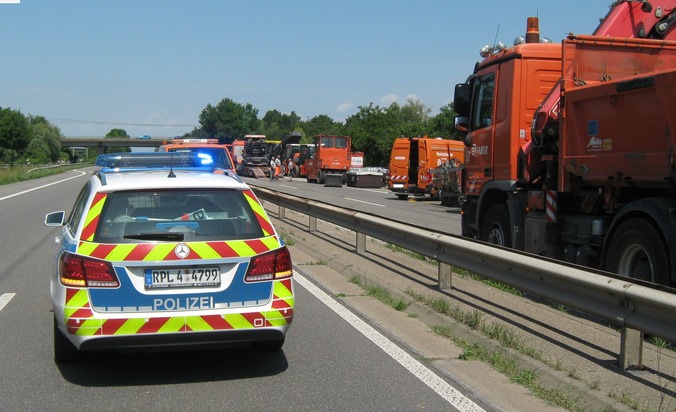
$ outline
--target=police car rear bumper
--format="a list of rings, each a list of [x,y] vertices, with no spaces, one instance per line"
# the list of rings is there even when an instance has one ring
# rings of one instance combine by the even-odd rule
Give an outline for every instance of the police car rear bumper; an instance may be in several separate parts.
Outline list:
[[[80,343],[79,350],[84,351],[111,350],[165,351],[180,349],[198,349],[244,347],[256,342],[278,341],[284,338],[289,325],[282,327],[247,330],[178,333],[166,334],[142,335],[115,336],[93,337]]]

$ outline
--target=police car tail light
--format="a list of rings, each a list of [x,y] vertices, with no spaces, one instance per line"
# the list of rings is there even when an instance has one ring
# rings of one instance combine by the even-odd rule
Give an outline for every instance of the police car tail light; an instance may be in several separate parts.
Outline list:
[[[279,249],[253,257],[250,262],[245,277],[245,281],[252,282],[273,280],[285,278],[292,276],[292,266],[290,254],[286,246]]]
[[[112,266],[109,262],[77,256],[66,252],[61,258],[60,267],[60,279],[62,284],[66,286],[87,287],[119,287],[119,281]]]

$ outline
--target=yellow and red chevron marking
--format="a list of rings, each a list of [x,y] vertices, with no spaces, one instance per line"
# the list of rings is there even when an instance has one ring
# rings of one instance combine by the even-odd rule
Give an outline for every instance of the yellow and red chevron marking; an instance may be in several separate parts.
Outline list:
[[[103,193],[96,193],[86,217],[81,238],[82,239],[90,241],[93,239],[99,219],[107,194]]]
[[[129,244],[108,244],[80,241],[76,253],[85,256],[111,261],[153,261],[182,260],[173,252],[179,243],[151,243]],[[263,253],[280,247],[280,242],[276,236],[269,236],[264,238],[248,240],[200,242],[187,242],[186,244],[190,249],[190,254],[183,260],[212,259],[242,257],[248,257]]]
[[[267,236],[274,234],[274,230],[272,225],[265,212],[263,207],[260,203],[255,195],[252,190],[244,190],[243,193],[248,202],[255,214],[260,225],[263,230],[264,234]]]
[[[280,281],[276,281],[273,287],[273,296],[272,307],[276,309],[286,309],[293,308],[295,303],[295,299],[292,284],[291,277]]]
[[[66,292],[66,304],[64,310],[64,316],[68,333],[85,336],[106,335],[127,335],[157,333],[168,333],[247,329],[284,326],[292,323],[294,312],[294,298],[291,278],[280,281],[275,281],[273,287],[273,301],[271,310],[259,312],[205,315],[162,317],[119,318],[111,319],[95,318],[90,306],[86,289],[76,289],[68,288]]]

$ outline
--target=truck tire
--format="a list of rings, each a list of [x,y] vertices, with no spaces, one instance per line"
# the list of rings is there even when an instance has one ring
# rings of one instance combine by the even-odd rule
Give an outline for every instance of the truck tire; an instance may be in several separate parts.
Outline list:
[[[609,242],[604,267],[607,271],[632,278],[639,279],[668,286],[670,270],[670,257],[662,238],[655,226],[643,218],[631,218],[620,224],[613,234]]]
[[[407,200],[408,198],[408,194],[396,194],[397,198],[400,200]]]
[[[317,182],[320,184],[324,184],[325,183],[326,175],[324,171],[323,170],[319,170],[318,173],[318,178]]]
[[[486,214],[486,215],[481,224],[480,236],[479,239],[485,242],[506,247],[512,247],[510,219],[506,205],[499,204],[491,207]]]

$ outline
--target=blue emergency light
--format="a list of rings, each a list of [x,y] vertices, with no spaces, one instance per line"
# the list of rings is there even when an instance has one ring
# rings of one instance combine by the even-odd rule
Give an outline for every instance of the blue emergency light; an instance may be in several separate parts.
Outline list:
[[[208,167],[214,163],[210,156],[205,154],[184,152],[133,152],[131,153],[116,153],[99,155],[96,160],[95,165],[102,167],[112,169],[121,168],[130,169],[128,168],[138,169],[151,168],[155,169],[162,168],[201,168],[212,171],[214,167]]]

